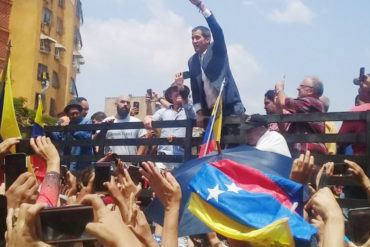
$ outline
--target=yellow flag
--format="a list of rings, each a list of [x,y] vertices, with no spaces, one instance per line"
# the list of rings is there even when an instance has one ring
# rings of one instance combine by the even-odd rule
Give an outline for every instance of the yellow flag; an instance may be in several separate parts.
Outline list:
[[[3,108],[1,114],[1,121],[0,130],[1,138],[4,140],[13,137],[20,137],[21,135],[16,118],[13,101],[13,95],[11,85],[11,65],[10,58],[9,58],[6,72],[5,81],[5,85],[3,94],[0,100],[1,100],[3,104]]]

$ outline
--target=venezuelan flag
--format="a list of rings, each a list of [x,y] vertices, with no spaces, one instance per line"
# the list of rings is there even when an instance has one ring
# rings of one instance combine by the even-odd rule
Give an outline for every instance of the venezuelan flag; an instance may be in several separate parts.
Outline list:
[[[41,95],[38,95],[38,105],[34,122],[32,130],[32,136],[33,138],[37,138],[39,136],[43,136],[44,134],[44,124],[42,119],[43,115],[43,106],[42,99]],[[38,156],[37,155],[33,155],[31,156],[30,157],[30,163],[32,164],[32,168],[39,184],[41,184],[43,180],[46,173],[46,165],[44,160]]]
[[[2,89],[0,99],[0,129],[1,141],[12,137],[20,137],[21,135],[16,118],[14,107],[12,90],[11,83],[11,63],[9,57],[6,70],[5,81],[3,85],[2,84]],[[3,78],[4,71],[0,74],[0,78]],[[13,148],[11,152],[15,152],[15,148]]]
[[[216,102],[219,102],[214,105],[210,119],[207,126],[206,130],[200,150],[199,155],[199,157],[202,157],[209,153],[213,152],[213,151],[217,150],[217,142],[220,143],[221,136],[222,122],[222,97],[218,96]],[[208,148],[206,152],[207,141],[208,143]]]
[[[226,159],[224,160],[204,164],[200,170],[190,182],[189,187],[192,192],[189,210],[192,212],[208,226],[215,231],[233,239],[248,241],[255,246],[295,246],[293,238],[302,241],[309,241],[317,229],[309,224],[297,213],[291,211],[295,202],[302,203],[302,197],[303,187],[302,185],[281,177],[264,173],[256,169]]]

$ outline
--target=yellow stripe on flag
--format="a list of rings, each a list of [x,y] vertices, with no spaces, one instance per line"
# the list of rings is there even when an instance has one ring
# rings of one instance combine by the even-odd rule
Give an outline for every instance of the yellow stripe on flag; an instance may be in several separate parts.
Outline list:
[[[38,100],[38,105],[35,118],[35,123],[37,123],[40,127],[44,128],[44,124],[42,119],[43,117],[43,105],[41,95],[39,95]]]
[[[239,223],[226,216],[209,204],[200,198],[194,191],[191,196],[191,200],[189,206],[189,210],[196,215],[199,219],[216,232],[232,239],[250,242],[255,247],[269,246],[284,247],[295,247],[294,241],[288,222],[288,218],[284,218],[276,221],[265,227],[260,229],[254,229]]]
[[[3,140],[13,137],[20,137],[21,135],[16,118],[15,113],[13,101],[13,97],[11,85],[11,63],[9,58],[8,63],[7,71],[5,79],[5,85],[4,92],[3,107],[1,123],[1,131],[0,129],[1,136]]]
[[[222,120],[222,96],[220,99],[218,110],[219,111],[215,112],[216,111],[215,107],[213,108],[212,115],[214,116],[215,120],[213,128],[214,139],[215,141],[220,143],[221,138]]]

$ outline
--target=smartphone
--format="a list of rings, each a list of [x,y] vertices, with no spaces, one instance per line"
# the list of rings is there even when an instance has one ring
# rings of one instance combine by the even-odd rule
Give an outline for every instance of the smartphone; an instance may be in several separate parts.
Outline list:
[[[31,146],[30,144],[30,140],[28,139],[24,139],[26,140],[20,140],[20,142],[16,144],[16,152],[19,153],[25,153],[27,155],[34,155],[34,151]]]
[[[150,97],[152,100],[152,89],[147,89],[147,93]]]
[[[5,173],[4,171],[5,178],[5,182],[6,190],[12,185],[21,174],[27,172],[27,165],[26,154],[24,153],[17,153],[13,154],[9,154],[5,156]]]
[[[142,181],[142,176],[140,172],[139,171],[139,167],[134,166],[130,165],[128,168],[128,172],[132,180],[136,185]]]
[[[137,108],[138,110],[139,108],[139,102],[135,101],[134,103],[133,101],[133,107]]]
[[[73,205],[75,206],[64,206],[52,208],[44,209],[40,211],[38,218],[38,223],[37,227],[40,238],[45,242],[49,244],[66,243],[77,242],[94,241],[96,239],[88,234],[85,230],[86,226],[89,222],[93,222],[94,218],[93,210],[92,206]]]
[[[348,165],[345,163],[335,163],[334,168],[333,174],[336,175],[340,174],[344,174],[346,173],[348,169]]]
[[[112,166],[110,162],[103,162],[99,163],[95,163],[95,172],[94,187],[94,191],[97,192],[104,193],[108,192],[107,188],[102,184],[105,182],[111,181],[110,180],[110,179],[112,172],[113,167]]]
[[[350,209],[348,215],[348,220],[350,239],[351,237],[352,242],[359,242],[363,240],[369,232],[370,212],[370,207],[366,207],[368,208],[362,208]]]
[[[190,72],[188,71],[184,71],[183,74],[183,79],[189,79],[190,77]]]

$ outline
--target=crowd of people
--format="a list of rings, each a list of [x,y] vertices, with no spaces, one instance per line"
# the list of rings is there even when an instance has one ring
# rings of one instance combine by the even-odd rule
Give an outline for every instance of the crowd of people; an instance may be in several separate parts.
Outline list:
[[[188,61],[190,88],[184,85],[185,73],[177,73],[173,82],[161,97],[154,91],[146,95],[146,115],[143,121],[144,129],[111,129],[106,132],[86,130],[50,133],[49,137],[43,136],[31,138],[29,144],[36,155],[42,160],[45,167],[35,167],[20,175],[5,191],[5,184],[1,183],[0,198],[0,239],[2,246],[53,246],[45,242],[38,229],[40,212],[45,209],[70,205],[92,205],[93,220],[86,225],[86,232],[96,240],[86,242],[60,243],[60,246],[192,246],[254,246],[250,243],[224,237],[212,231],[201,238],[192,236],[178,236],[182,189],[172,174],[182,163],[141,162],[141,164],[122,162],[116,155],[184,155],[184,147],[170,144],[177,138],[185,137],[185,127],[164,128],[159,130],[153,128],[153,121],[181,120],[192,119],[196,121],[197,127],[205,129],[218,96],[222,97],[223,116],[243,115],[245,111],[229,65],[226,44],[223,32],[214,15],[200,0],[189,0],[204,15],[209,27],[199,26],[192,29],[192,42],[195,52]],[[370,180],[361,166],[353,161],[345,160],[346,174],[363,188],[330,186],[321,188],[320,181],[323,176],[334,176],[336,166],[333,162],[318,164],[313,157],[318,154],[343,154],[366,155],[366,146],[363,142],[342,146],[332,143],[287,143],[282,134],[366,133],[366,123],[361,121],[344,121],[338,132],[332,122],[312,122],[268,123],[264,117],[255,113],[246,119],[246,143],[262,151],[273,152],[293,159],[290,179],[307,187],[303,206],[305,219],[319,230],[308,246],[334,247],[351,246],[370,246],[370,225],[358,226],[366,229],[361,240],[347,239],[348,212],[342,210],[336,200],[337,197],[370,199]],[[284,80],[275,84],[275,88],[266,92],[264,99],[266,114],[289,114],[319,112],[328,112],[330,100],[324,96],[324,84],[317,76],[306,76],[298,86],[298,95],[294,98],[287,96],[284,91]],[[64,112],[59,115],[59,126],[110,123],[130,123],[142,121],[136,117],[139,109],[131,106],[131,98],[127,93],[116,97],[116,115],[106,116],[104,112],[97,112],[87,119],[89,108],[88,99],[81,97],[72,100],[64,107]],[[103,150],[88,145],[67,147],[61,150],[54,145],[52,141],[108,139],[137,139],[154,137],[167,138],[168,145],[148,146],[117,145],[107,146]],[[66,174],[61,167],[60,157],[64,155],[90,156],[103,151],[104,155],[98,162],[111,162],[115,163],[110,181],[103,181],[107,192],[103,195],[94,187],[96,176],[93,163],[85,161],[69,162]],[[148,198],[158,198],[164,209],[163,225],[153,222],[148,222],[143,211],[145,198],[140,196],[144,189],[153,192]],[[359,92],[355,105],[349,112],[370,111],[370,74],[358,77]],[[9,138],[0,143],[0,162],[20,140],[20,138]],[[140,184],[129,172],[129,167],[137,167],[142,180]],[[152,102],[161,106],[153,113]],[[188,99],[191,92],[192,100]]]

